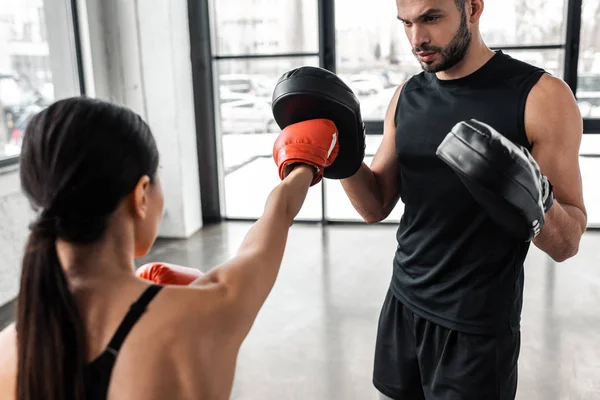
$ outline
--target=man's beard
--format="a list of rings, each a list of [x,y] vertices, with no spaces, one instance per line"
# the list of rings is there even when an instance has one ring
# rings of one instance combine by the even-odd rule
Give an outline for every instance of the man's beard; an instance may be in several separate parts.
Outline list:
[[[453,67],[461,61],[462,61],[466,54],[472,39],[472,35],[468,28],[466,15],[463,11],[461,18],[461,23],[456,33],[447,46],[443,47],[423,45],[413,49],[413,53],[416,57],[418,52],[435,52],[441,56],[441,60],[430,64],[420,62],[421,66],[424,71],[434,73],[447,70]]]

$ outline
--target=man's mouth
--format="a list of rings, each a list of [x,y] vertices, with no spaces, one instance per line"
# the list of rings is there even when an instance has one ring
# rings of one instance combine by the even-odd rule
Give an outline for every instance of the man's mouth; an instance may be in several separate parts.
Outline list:
[[[431,52],[417,52],[416,54],[421,62],[427,62],[431,61],[436,53],[437,52],[433,52],[429,51]]]

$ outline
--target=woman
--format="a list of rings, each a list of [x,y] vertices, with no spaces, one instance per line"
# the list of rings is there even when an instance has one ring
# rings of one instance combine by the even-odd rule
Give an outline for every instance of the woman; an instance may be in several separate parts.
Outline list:
[[[163,195],[158,175],[159,155],[149,127],[130,110],[100,101],[82,98],[74,98],[57,102],[33,118],[27,129],[21,152],[21,178],[24,191],[40,215],[33,225],[24,256],[16,325],[8,327],[0,335],[0,392],[4,398],[61,400],[68,399],[226,399],[230,394],[238,350],[275,281],[282,258],[289,228],[303,203],[309,188],[326,165],[309,166],[300,162],[284,169],[283,181],[270,193],[262,216],[251,228],[234,258],[186,286],[161,286],[139,278],[134,271],[134,259],[146,255],[154,242],[163,211]]]

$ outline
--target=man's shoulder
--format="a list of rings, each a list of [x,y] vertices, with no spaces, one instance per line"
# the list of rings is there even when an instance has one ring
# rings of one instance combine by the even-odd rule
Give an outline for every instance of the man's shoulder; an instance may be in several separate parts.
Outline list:
[[[525,111],[525,122],[527,134],[532,142],[542,139],[551,140],[560,138],[564,139],[568,136],[579,137],[582,130],[582,124],[581,115],[574,96],[569,86],[561,79],[546,73],[542,75],[532,88],[527,99]]]
[[[540,77],[536,84],[534,85],[533,90],[541,92],[546,95],[554,95],[573,97],[572,91],[565,81],[559,78],[548,73],[543,73]]]
[[[547,73],[543,73],[533,86],[529,94],[527,101],[529,109],[537,109],[542,112],[546,112],[561,111],[562,107],[572,107],[576,104],[573,93],[564,80]]]

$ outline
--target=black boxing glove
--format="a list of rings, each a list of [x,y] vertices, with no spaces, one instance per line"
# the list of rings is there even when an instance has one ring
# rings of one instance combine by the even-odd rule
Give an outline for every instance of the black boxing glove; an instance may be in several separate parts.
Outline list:
[[[436,152],[437,156],[454,170],[476,200],[493,220],[519,240],[530,241],[538,235],[545,223],[545,213],[553,206],[554,198],[551,184],[541,172],[539,166],[527,149],[509,140],[487,124],[473,119],[456,124],[439,146]]]

